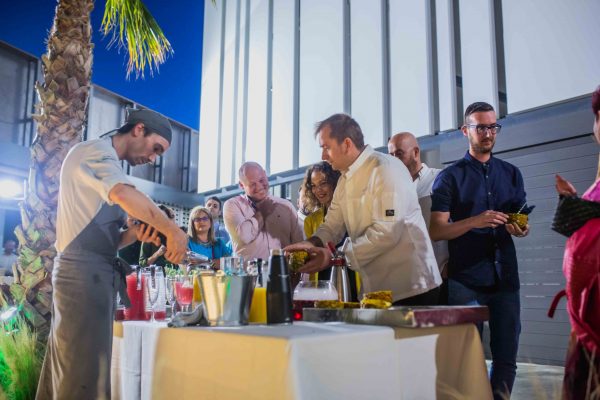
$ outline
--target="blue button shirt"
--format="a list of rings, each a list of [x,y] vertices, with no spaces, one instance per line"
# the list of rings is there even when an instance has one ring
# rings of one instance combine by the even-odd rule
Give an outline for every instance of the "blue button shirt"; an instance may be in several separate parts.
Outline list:
[[[475,159],[467,152],[464,158],[443,170],[437,177],[433,185],[432,204],[432,211],[449,212],[451,221],[459,221],[482,213],[488,209],[506,213],[517,212],[526,201],[522,176],[517,167],[492,156],[485,164]],[[474,229],[448,242],[450,257],[448,267],[449,278],[454,279],[471,288],[493,288],[512,291],[519,289],[518,267],[515,248],[512,238],[504,226]]]

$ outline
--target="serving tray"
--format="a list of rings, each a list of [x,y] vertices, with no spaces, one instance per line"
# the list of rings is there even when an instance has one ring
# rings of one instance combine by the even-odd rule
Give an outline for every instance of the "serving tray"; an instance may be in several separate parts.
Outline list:
[[[387,309],[339,309],[307,308],[303,309],[303,320],[313,322],[342,322],[355,324],[378,325],[396,327],[422,328],[439,326],[454,325],[466,323],[479,323],[489,319],[489,311],[487,306],[418,306],[413,307],[394,307]]]

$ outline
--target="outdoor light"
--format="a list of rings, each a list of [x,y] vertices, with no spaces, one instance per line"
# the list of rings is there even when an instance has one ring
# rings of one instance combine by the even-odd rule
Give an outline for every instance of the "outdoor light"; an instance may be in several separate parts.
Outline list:
[[[0,314],[0,321],[4,323],[9,321],[17,316],[18,310],[17,306],[13,306],[8,308]]]
[[[19,183],[19,182],[12,179],[2,179],[0,182],[0,198],[9,199],[22,199],[24,196],[24,187],[23,183]]]

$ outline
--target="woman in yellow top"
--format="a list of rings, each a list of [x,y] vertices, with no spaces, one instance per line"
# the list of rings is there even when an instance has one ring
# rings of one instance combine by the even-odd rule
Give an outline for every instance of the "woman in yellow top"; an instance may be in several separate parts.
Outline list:
[[[337,183],[340,176],[340,172],[334,171],[330,165],[326,162],[322,162],[311,166],[307,169],[303,183],[303,189],[301,193],[303,205],[305,209],[309,214],[304,221],[304,230],[307,238],[313,236],[317,229],[323,222],[329,206],[330,206]]]
[[[340,176],[340,172],[333,170],[329,163],[323,162],[310,166],[306,171],[301,190],[302,201],[304,208],[309,214],[304,221],[304,230],[307,238],[313,236],[326,217],[328,207],[330,206],[337,183]],[[356,299],[356,272],[349,270],[349,277],[351,289],[351,297]],[[322,271],[318,272],[318,279],[325,280],[330,278],[331,267]],[[341,246],[341,243],[335,246],[337,247]]]

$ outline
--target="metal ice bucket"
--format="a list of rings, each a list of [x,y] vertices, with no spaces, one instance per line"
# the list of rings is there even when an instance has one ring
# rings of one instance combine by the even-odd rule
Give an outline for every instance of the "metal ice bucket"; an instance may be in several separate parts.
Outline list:
[[[202,271],[199,276],[202,298],[204,305],[205,317],[211,326],[232,326],[247,325],[248,323],[250,308],[256,280],[256,275],[226,275],[221,272]]]

